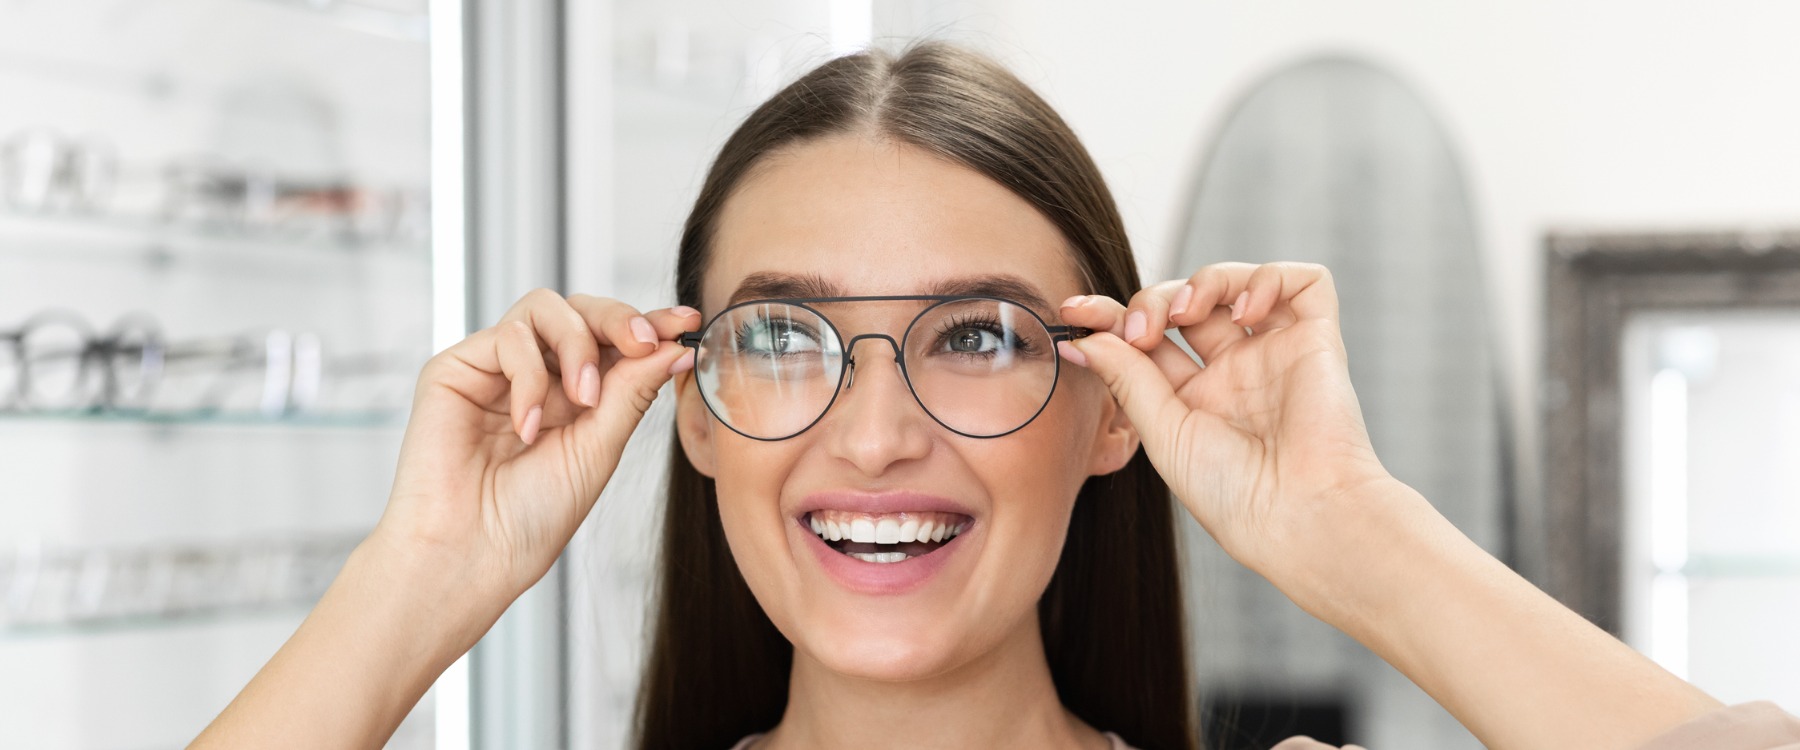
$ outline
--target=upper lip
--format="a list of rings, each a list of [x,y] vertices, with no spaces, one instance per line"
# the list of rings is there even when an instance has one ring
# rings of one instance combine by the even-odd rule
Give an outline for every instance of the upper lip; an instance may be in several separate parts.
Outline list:
[[[812,492],[803,499],[797,515],[802,516],[816,510],[837,510],[880,515],[911,511],[956,513],[973,518],[974,514],[966,505],[948,498],[911,490],[893,490],[874,492],[843,489]]]

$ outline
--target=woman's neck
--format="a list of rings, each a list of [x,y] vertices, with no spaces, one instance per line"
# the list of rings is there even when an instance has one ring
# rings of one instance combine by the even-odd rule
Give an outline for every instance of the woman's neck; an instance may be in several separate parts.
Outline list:
[[[801,750],[809,748],[857,747],[872,750],[888,748],[1110,748],[1108,740],[1060,705],[1036,621],[1033,617],[993,650],[949,672],[928,678],[904,682],[875,681],[836,673],[796,649],[786,710],[779,725],[753,746],[755,750]]]

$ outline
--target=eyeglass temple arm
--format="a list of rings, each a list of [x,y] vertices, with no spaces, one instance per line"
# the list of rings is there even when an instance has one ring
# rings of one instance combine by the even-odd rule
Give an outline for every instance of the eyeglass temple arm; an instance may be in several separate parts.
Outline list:
[[[699,332],[685,332],[678,339],[679,343],[686,347],[698,348],[703,335]]]

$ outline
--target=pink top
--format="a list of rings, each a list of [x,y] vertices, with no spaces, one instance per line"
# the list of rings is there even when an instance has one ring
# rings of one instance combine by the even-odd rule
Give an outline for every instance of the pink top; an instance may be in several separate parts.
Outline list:
[[[1759,701],[1721,708],[1691,720],[1668,731],[1642,746],[1637,750],[1690,750],[1695,747],[1711,750],[1800,750],[1800,719],[1784,711],[1771,701]],[[1115,750],[1135,750],[1114,733],[1104,732]],[[752,744],[761,737],[760,733],[744,737],[730,750],[749,750]]]
[[[1137,750],[1126,744],[1117,734],[1109,732],[1103,732],[1112,744],[1112,750]],[[748,750],[755,741],[763,736],[760,732],[745,737],[736,744],[730,750]]]

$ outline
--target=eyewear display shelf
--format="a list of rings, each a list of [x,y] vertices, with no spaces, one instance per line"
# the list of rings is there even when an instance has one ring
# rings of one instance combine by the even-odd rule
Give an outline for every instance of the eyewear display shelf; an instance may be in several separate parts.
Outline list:
[[[204,728],[294,631],[385,508],[414,381],[430,350],[430,64],[424,1],[310,3],[275,0],[175,0],[141,6],[98,0],[13,4],[0,14],[0,132],[0,577],[0,747],[59,749],[184,746]],[[431,718],[427,701],[388,746],[429,747]]]

